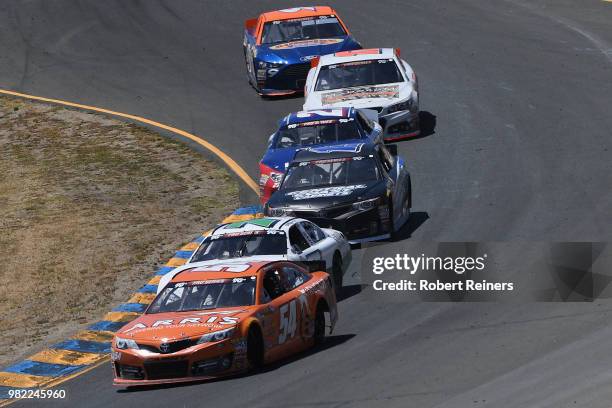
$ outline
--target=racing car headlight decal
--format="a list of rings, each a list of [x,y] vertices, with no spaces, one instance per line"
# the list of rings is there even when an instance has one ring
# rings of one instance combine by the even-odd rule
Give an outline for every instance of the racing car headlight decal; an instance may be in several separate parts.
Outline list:
[[[387,108],[388,113],[392,113],[400,111],[410,110],[411,111],[413,107],[414,103],[413,99],[411,98],[398,103],[393,105],[392,105]]]
[[[125,339],[117,337],[115,340],[115,346],[119,349],[125,350],[126,349],[133,349],[138,350],[139,348],[137,344],[134,340],[130,339]]]
[[[274,217],[293,216],[295,215],[294,211],[284,208],[269,208],[269,215]]]
[[[285,64],[279,63],[274,63],[263,61],[258,61],[258,67],[262,69],[264,69],[279,68],[281,67]]]
[[[379,202],[379,198],[373,198],[375,199],[371,199],[357,202],[352,205],[354,209],[359,210],[368,210],[377,207]]]
[[[227,339],[231,337],[235,328],[227,329],[206,334],[200,337],[196,344],[210,343],[208,342],[215,342]]]

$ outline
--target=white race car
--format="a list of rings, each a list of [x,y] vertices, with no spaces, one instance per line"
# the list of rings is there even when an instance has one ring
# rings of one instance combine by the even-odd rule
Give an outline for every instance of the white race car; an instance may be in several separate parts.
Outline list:
[[[351,260],[351,253],[350,246],[345,236],[340,232],[332,229],[322,228],[307,220],[290,217],[267,217],[229,223],[218,226],[209,234],[195,251],[186,264],[175,269],[162,276],[157,290],[158,294],[176,274],[187,268],[236,261],[243,262],[264,260],[269,261],[279,260],[300,261],[325,261],[326,269],[332,275],[336,289],[342,288],[342,277]]]
[[[420,135],[419,120],[419,106],[417,77],[410,65],[399,57],[399,50],[390,48],[376,48],[341,52],[322,56],[311,61],[312,65],[306,80],[304,110],[343,107],[369,108],[378,111],[378,120],[383,129],[383,139],[387,142],[397,141]]]

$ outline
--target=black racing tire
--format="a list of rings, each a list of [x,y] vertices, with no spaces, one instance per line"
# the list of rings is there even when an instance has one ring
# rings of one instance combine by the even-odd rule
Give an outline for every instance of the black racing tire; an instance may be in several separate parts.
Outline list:
[[[258,327],[254,326],[250,326],[247,338],[247,359],[250,371],[256,371],[260,370],[263,366],[264,358],[264,353],[263,340],[261,332]]]
[[[394,216],[393,202],[393,198],[391,195],[389,198],[389,207],[388,205],[389,211],[389,240],[394,242],[397,238],[397,233],[395,229]]]
[[[336,293],[337,293],[342,289],[343,283],[342,261],[343,262],[341,255],[337,252],[333,255],[332,268],[332,279]]]
[[[412,185],[410,176],[408,176],[408,182],[407,201],[407,208],[409,211],[412,207]]]
[[[314,325],[314,345],[319,346],[325,342],[325,317],[323,307],[319,304],[316,311]]]

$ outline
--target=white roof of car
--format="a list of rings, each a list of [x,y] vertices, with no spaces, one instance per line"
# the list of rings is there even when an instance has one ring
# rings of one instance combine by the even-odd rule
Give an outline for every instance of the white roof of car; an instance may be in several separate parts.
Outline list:
[[[319,65],[329,65],[346,62],[355,61],[379,59],[391,58],[395,58],[395,49],[391,48],[373,48],[371,49],[363,49],[351,51],[347,51],[324,55],[320,57]]]

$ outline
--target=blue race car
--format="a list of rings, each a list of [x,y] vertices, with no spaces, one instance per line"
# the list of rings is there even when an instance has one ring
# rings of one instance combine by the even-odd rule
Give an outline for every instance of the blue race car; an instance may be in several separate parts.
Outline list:
[[[299,7],[263,13],[257,18],[246,20],[243,44],[248,80],[261,96],[276,96],[289,95],[303,91],[307,74],[311,67],[310,61],[318,56],[343,51],[362,49],[361,45],[352,38],[348,29],[337,14],[335,10],[327,6],[318,6],[314,7]]]
[[[352,151],[365,144],[373,144],[382,143],[382,129],[376,120],[377,115],[375,111],[369,110],[360,110],[353,108],[336,108],[292,113],[280,120],[278,130],[270,136],[267,150],[260,162],[260,198],[263,205],[279,187],[288,163],[292,161],[297,151],[305,149],[320,149],[327,148],[335,151],[348,150]]]

